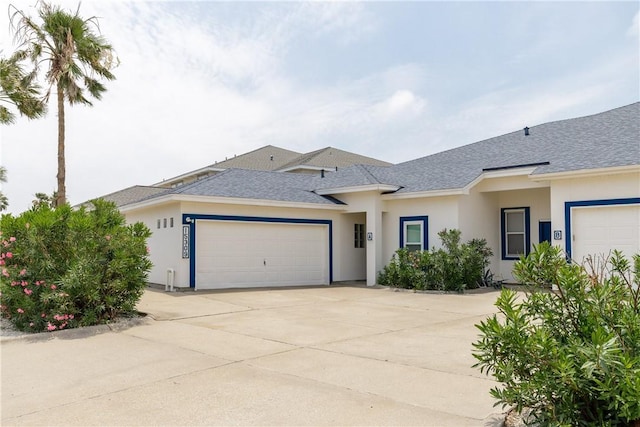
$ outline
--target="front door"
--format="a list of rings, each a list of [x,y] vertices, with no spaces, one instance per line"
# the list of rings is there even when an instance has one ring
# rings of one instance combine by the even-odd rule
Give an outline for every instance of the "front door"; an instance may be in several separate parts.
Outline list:
[[[546,241],[550,243],[551,243],[551,222],[549,221],[540,221],[539,224],[539,243]]]

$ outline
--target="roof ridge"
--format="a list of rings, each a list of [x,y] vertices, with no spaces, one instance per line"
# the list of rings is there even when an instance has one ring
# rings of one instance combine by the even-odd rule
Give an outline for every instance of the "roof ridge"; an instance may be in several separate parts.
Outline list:
[[[186,184],[181,185],[171,189],[170,193],[174,194],[178,194],[183,192],[188,189],[195,186],[207,181],[211,181],[224,175],[237,168],[228,168],[217,173],[200,179],[196,179],[196,180]]]
[[[377,179],[377,177],[366,168],[364,164],[357,164],[353,165],[355,166],[361,170],[365,176],[367,178],[371,181],[376,184],[380,184],[382,182],[381,181]]]
[[[300,155],[304,154],[296,151],[276,146],[271,144],[268,144],[263,146],[239,155],[232,157],[227,158],[218,162],[209,165],[206,167],[213,167],[220,163],[227,161],[244,157],[254,153],[261,150],[269,148],[274,148],[280,150],[286,151]]]

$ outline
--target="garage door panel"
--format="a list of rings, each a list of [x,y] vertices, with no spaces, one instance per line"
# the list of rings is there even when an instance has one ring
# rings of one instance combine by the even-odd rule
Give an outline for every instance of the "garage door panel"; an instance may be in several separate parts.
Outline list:
[[[572,258],[581,263],[587,255],[608,255],[611,250],[616,249],[621,251],[629,258],[634,254],[640,252],[640,205],[617,205],[613,206],[584,207],[572,209],[572,231],[573,243]]]
[[[196,244],[196,287],[202,289],[233,287],[292,285],[329,284],[328,239],[328,225],[264,223],[249,223],[222,221],[198,221]]]

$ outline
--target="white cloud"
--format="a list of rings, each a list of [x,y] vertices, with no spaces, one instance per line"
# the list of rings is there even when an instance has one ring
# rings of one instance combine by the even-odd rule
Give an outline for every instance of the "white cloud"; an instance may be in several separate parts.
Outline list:
[[[640,38],[640,11],[635,14],[631,26],[630,26],[627,31],[627,35],[638,38],[639,36]]]
[[[393,95],[377,106],[377,109],[383,118],[387,119],[409,117],[414,117],[418,115],[423,111],[425,104],[424,100],[418,97],[408,90],[397,90]]]

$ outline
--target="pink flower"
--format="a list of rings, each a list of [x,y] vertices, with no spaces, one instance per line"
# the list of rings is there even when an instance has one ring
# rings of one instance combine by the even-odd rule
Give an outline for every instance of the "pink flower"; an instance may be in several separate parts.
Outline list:
[[[74,319],[74,315],[72,314],[70,314],[69,317],[69,319]]]
[[[65,322],[61,324],[59,328],[62,329],[66,327],[67,325],[67,323]]]
[[[13,256],[12,252],[8,252],[5,254],[6,258],[12,258]]]
[[[32,323],[31,321],[29,324],[30,327],[33,327],[34,325],[33,321]]]
[[[22,269],[19,274],[20,275],[22,276],[26,274],[26,269]]]
[[[21,284],[21,286],[25,287],[28,286],[28,282],[26,281],[22,281]]]
[[[53,290],[57,289],[56,285],[53,285],[52,283],[51,288]]]
[[[40,286],[41,282],[40,281],[36,281],[35,284],[36,286]]]
[[[24,292],[26,295],[30,295],[34,292],[33,291],[27,288],[26,289],[25,287]]]
[[[47,330],[50,331],[52,331],[56,329],[56,326],[52,324],[49,321],[47,325]]]
[[[11,242],[15,242],[16,240],[16,238],[12,236],[12,237],[9,238],[10,243]]]
[[[0,265],[5,265],[5,263],[4,259],[0,259]]]
[[[6,276],[4,277],[9,277],[9,274],[7,270],[5,269],[7,268],[3,268],[2,271],[2,275]]]
[[[18,308],[17,311],[17,312],[22,314],[23,312],[24,314],[24,310],[22,308]]]
[[[45,312],[44,314],[43,312],[41,315],[41,318],[45,318],[46,316]]]

